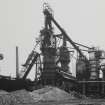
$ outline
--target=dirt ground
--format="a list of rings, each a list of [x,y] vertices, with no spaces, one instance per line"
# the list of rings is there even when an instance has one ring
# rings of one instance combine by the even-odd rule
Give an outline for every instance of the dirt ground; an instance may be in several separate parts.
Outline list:
[[[48,87],[45,87],[41,89],[35,90],[31,92],[29,92],[25,90],[19,90],[12,92],[8,92],[1,90],[0,91],[0,105],[105,105],[105,99],[90,99],[86,98],[82,99],[78,99],[74,94],[74,93],[71,92],[70,94],[60,89],[55,87],[51,87],[47,86]]]

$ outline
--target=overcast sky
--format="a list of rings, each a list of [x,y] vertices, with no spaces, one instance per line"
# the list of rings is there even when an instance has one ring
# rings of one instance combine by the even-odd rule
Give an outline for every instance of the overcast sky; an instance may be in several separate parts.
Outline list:
[[[3,74],[10,75],[14,75],[15,73],[15,45],[19,46],[20,62],[20,64],[24,63],[26,58],[31,51],[33,47],[35,40],[36,37],[38,37],[40,29],[42,29],[44,19],[42,11],[43,10],[42,6],[44,2],[45,1],[47,1],[50,5],[54,12],[54,16],[55,18],[58,22],[67,32],[73,41],[84,44],[90,46],[98,46],[102,48],[103,49],[105,49],[105,0],[44,0],[0,0],[0,52],[3,52],[4,56],[4,60],[0,62],[0,72]]]

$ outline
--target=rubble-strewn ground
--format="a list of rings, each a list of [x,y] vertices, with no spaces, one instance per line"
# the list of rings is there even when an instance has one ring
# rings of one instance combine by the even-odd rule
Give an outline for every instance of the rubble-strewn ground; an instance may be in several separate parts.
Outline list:
[[[78,97],[76,97],[75,92],[72,92],[69,94],[64,91],[60,89],[55,87],[50,87],[48,86],[41,89],[35,90],[33,92],[29,92],[25,90],[19,90],[12,92],[8,92],[1,90],[0,91],[0,105],[105,105],[105,100],[103,99],[88,99],[83,97],[83,99],[78,99]]]
[[[58,88],[52,87],[47,87],[37,90],[34,91],[29,93],[33,98],[36,102],[40,100],[41,101],[60,101],[63,100],[61,101],[65,100],[76,99],[76,97],[72,96],[74,95],[69,94],[66,92]]]

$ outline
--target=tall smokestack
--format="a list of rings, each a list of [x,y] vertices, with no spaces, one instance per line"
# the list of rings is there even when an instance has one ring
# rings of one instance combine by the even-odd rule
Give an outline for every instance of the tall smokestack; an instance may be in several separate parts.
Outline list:
[[[19,59],[18,50],[18,46],[16,46],[16,78],[19,78]]]

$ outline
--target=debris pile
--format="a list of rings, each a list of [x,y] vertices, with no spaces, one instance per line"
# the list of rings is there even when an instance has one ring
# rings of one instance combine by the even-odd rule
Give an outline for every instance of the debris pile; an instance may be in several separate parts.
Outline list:
[[[24,90],[16,90],[18,91],[11,92],[10,95],[14,96],[18,103],[24,103],[22,104],[29,103],[34,103],[34,101],[30,95],[28,91]]]
[[[89,99],[89,97],[87,97],[84,95],[75,91],[70,91],[70,94],[79,99]]]
[[[77,93],[73,92],[68,93],[63,90],[60,89],[56,87],[46,86],[46,87],[36,90],[35,90],[31,92],[29,92],[25,90],[19,90],[11,92],[7,92],[2,90],[0,90],[0,105],[18,105],[25,104],[29,104],[33,103],[32,104],[40,101],[41,102],[56,101],[61,101],[65,100],[76,99],[78,98]]]
[[[17,102],[15,98],[7,92],[2,90],[0,90],[0,105],[17,105]]]
[[[2,90],[1,92],[0,90],[0,105],[19,105],[26,104],[35,103],[31,96],[29,94],[26,90],[20,90],[12,92],[7,92]]]
[[[35,102],[42,101],[59,101],[64,100],[75,99],[77,98],[72,95],[74,94],[70,94],[58,88],[54,87],[44,87],[46,88],[39,89],[32,92],[29,92],[29,93],[31,96],[31,98],[32,96]]]

